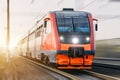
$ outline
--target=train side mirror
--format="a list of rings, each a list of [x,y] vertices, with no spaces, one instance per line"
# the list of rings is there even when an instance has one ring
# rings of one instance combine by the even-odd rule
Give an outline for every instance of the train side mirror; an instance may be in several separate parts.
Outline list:
[[[99,25],[95,24],[95,31],[98,31],[98,26]]]
[[[98,21],[97,19],[93,19],[93,20],[95,23],[95,31],[98,31],[98,23],[97,25]]]

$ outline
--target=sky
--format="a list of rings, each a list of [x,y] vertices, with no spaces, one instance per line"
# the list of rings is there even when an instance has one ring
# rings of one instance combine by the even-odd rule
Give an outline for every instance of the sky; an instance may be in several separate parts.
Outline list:
[[[88,0],[86,4],[87,7],[83,9],[90,12],[91,12],[95,18],[96,18],[100,21],[98,23],[99,27],[99,31],[95,32],[96,34],[95,33],[96,37],[96,40],[110,39],[115,38],[120,38],[120,26],[119,28],[120,24],[120,9],[119,11],[120,7],[120,0],[94,0],[90,1],[92,0]],[[90,6],[89,3],[91,2],[94,1],[93,2]]]
[[[99,21],[98,26],[99,24],[99,31],[95,32],[96,40],[108,39],[115,38],[120,38],[120,30],[120,12],[119,7],[120,9],[120,1],[118,0],[82,0],[46,0],[10,0],[10,44],[12,44],[14,46],[28,31],[36,22],[38,20],[49,11],[60,10],[64,7],[76,8],[74,9],[76,10],[80,10],[87,11],[91,13],[92,13],[93,17],[98,19]],[[5,46],[6,40],[6,29],[7,31],[6,24],[6,1],[8,0],[0,0],[0,46]]]

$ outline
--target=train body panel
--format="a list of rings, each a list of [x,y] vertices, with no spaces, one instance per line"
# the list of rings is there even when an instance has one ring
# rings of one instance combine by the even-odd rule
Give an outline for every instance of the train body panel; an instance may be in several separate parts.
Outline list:
[[[35,34],[33,32],[29,37],[29,43],[28,41],[29,47],[29,53],[30,57],[35,58],[36,56],[35,57],[36,52],[35,47]]]
[[[39,56],[40,50],[41,38],[42,37],[37,37],[35,42],[36,42],[35,48],[36,46],[35,50],[36,48],[36,59],[37,59],[41,58]],[[38,33],[39,33],[39,32],[38,31]]]
[[[20,50],[21,54],[21,55],[26,56],[27,56],[26,51],[27,53],[27,38],[24,38],[21,42],[21,52]]]
[[[36,24],[36,29],[32,32],[27,34],[29,35],[26,38],[26,47],[27,47],[25,52],[29,54],[25,55],[34,58],[41,60],[44,63],[46,64],[51,63],[55,63],[56,66],[60,69],[91,69],[91,67],[94,57],[95,52],[94,43],[94,35],[92,15],[89,13],[81,11],[55,11],[49,13]],[[20,47],[23,47],[20,49],[23,49],[24,45]],[[25,56],[24,53],[23,55]]]

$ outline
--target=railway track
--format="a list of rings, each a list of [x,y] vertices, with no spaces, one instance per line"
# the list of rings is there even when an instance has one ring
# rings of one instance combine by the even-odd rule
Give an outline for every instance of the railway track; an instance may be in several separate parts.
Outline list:
[[[48,71],[50,71],[48,72],[54,75],[52,76],[56,76],[56,74],[59,79],[57,80],[119,80],[119,78],[114,77],[105,75],[103,74],[97,73],[92,71],[84,70],[80,71],[82,70],[61,70],[63,71],[49,67],[38,62],[28,59],[24,58],[26,60],[30,62],[28,63],[37,67],[39,67],[39,66],[47,70]]]
[[[104,80],[120,80],[120,78],[115,77],[108,75],[103,74],[92,71],[84,70],[84,71],[88,73],[86,74],[89,74],[103,79]]]
[[[116,65],[117,66],[108,64],[97,63],[94,63],[93,66],[92,71],[94,71],[94,72],[106,75],[111,76],[115,79],[118,80],[120,80],[120,66]]]
[[[50,74],[55,74],[52,76],[56,76],[57,75],[58,76],[58,80],[81,80],[83,80],[75,76],[64,72],[53,68],[47,66],[32,60],[22,57],[23,59],[28,61],[29,63],[29,64],[33,65],[38,68],[42,67],[44,69],[48,71],[49,71]],[[60,76],[60,79],[59,78]],[[61,77],[62,77],[62,78],[61,79]],[[64,76],[64,79],[63,78]]]
[[[80,71],[73,71],[75,72],[71,71],[65,71],[75,76],[79,77],[83,80],[120,80],[119,78],[107,75],[99,73],[94,71],[87,70],[84,70]]]
[[[100,57],[95,57],[94,62],[93,61],[94,65],[100,65],[98,66],[103,65],[105,66],[106,64],[106,67],[112,67],[110,68],[120,69],[120,59],[118,58],[114,58]]]

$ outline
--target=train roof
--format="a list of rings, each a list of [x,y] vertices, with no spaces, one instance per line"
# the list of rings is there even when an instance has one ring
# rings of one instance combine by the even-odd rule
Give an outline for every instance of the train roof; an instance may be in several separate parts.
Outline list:
[[[51,11],[48,13],[54,13],[54,14],[59,13],[63,14],[61,13],[66,14],[73,14],[77,13],[78,14],[83,14],[81,15],[86,14],[91,14],[89,12],[83,11],[75,11],[74,9],[70,8],[63,8],[63,10],[57,11]]]

